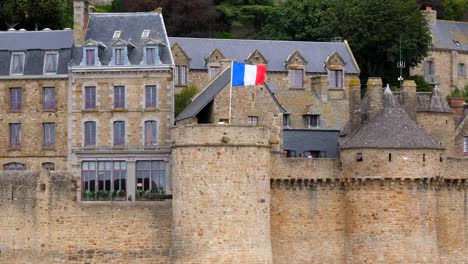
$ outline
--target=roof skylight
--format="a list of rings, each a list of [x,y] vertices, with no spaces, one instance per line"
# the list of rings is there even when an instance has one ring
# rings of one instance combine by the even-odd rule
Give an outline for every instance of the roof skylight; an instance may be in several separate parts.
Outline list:
[[[115,39],[119,39],[121,34],[121,31],[115,31],[112,38]]]
[[[144,30],[142,33],[141,38],[148,38],[149,36],[150,30]]]

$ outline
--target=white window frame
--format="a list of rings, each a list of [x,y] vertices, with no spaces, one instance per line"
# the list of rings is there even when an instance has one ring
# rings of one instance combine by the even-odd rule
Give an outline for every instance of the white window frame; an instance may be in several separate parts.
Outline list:
[[[43,74],[46,75],[53,75],[57,74],[58,69],[59,53],[56,51],[49,51],[45,53],[44,57]],[[48,55],[56,55],[56,65],[55,72],[46,72],[46,68],[47,58]]]
[[[248,116],[248,120],[247,120],[249,125],[254,125],[254,126],[258,125],[258,120],[259,120],[258,116]]]
[[[144,30],[142,33],[141,38],[144,39],[145,39],[149,38],[150,30]]]
[[[24,71],[25,61],[26,59],[25,52],[12,52],[10,62],[10,75],[24,75]],[[15,55],[21,55],[23,59],[22,60],[22,72],[20,73],[14,73],[12,72],[13,66],[13,59]]]
[[[121,31],[114,31],[112,39],[117,40],[115,39],[119,39],[121,35]]]
[[[320,115],[315,114],[313,115],[307,115],[307,118],[308,128],[319,128],[320,126]],[[313,126],[311,121],[313,117],[316,117],[317,119],[317,125],[315,126]]]

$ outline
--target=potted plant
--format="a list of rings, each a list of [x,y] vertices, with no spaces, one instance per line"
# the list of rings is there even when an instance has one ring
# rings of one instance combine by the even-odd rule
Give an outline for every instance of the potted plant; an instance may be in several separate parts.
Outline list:
[[[99,198],[102,198],[99,200],[107,200],[108,196],[109,196],[109,192],[108,192],[105,190],[100,190],[98,193]]]
[[[462,92],[461,90],[456,87],[455,88],[447,97],[447,100],[449,105],[452,109],[453,112],[457,114],[463,115],[463,106],[465,102],[464,93],[466,93],[466,91]],[[465,87],[465,90],[467,90],[467,87]]]
[[[93,200],[94,196],[94,192],[93,192],[89,190],[85,190],[83,193],[83,196],[84,200],[88,201]]]

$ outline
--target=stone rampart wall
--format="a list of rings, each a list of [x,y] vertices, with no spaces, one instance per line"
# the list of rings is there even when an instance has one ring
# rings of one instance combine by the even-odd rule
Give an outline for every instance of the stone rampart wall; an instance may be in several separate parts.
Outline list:
[[[29,172],[13,173],[1,172],[0,180],[0,263],[144,263],[165,263],[170,253],[171,235],[171,217],[172,211],[171,201],[153,202],[76,202],[76,182],[69,176],[63,173],[41,174]]]

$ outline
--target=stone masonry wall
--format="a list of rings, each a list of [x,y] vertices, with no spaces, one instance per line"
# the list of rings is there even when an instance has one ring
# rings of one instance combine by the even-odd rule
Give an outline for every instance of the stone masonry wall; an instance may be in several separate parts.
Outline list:
[[[82,203],[76,202],[75,180],[66,174],[58,173],[49,174],[45,173],[19,172],[14,173],[2,172],[0,176],[0,241],[0,263],[122,263],[167,263],[167,259],[170,253],[171,235],[171,202],[136,202],[132,203],[120,202],[94,202]]]
[[[421,126],[432,138],[444,148],[446,149],[445,155],[451,157],[455,155],[455,151],[454,147],[455,143],[455,126],[453,117],[453,113],[444,113],[422,112],[418,112],[416,116],[417,116],[417,124]]]
[[[28,170],[41,170],[43,162],[53,162],[58,170],[66,169],[67,143],[67,111],[68,107],[67,102],[67,91],[68,79],[9,80],[4,80],[0,81],[0,96],[1,100],[0,117],[0,159],[0,169],[7,163],[14,162],[25,163]],[[9,145],[9,123],[21,123],[21,148],[11,148]],[[55,111],[43,111],[43,87],[55,87]],[[55,123],[55,144],[52,148],[43,146],[43,123]],[[22,88],[22,104],[21,111],[17,112],[10,112],[10,88]]]

